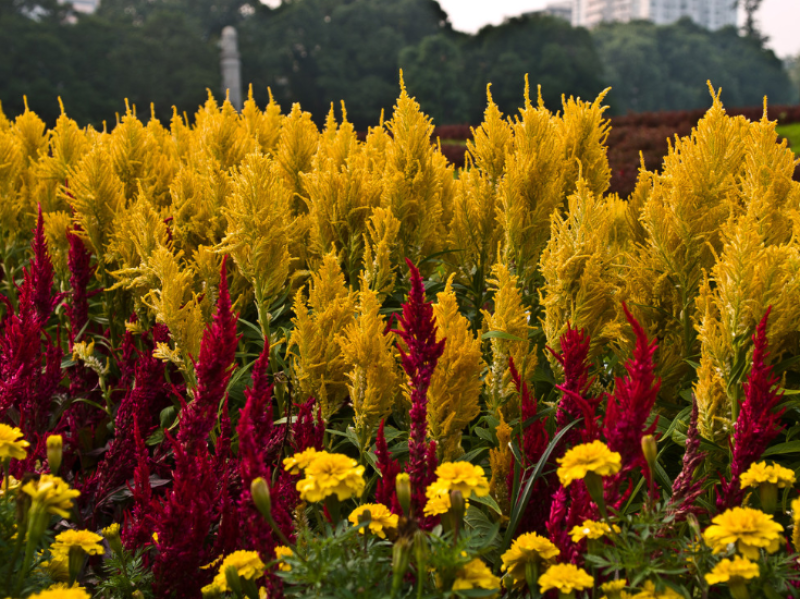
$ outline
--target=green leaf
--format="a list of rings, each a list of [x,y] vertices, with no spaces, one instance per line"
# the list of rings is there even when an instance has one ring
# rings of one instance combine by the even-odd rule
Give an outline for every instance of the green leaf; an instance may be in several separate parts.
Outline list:
[[[487,495],[482,497],[473,496],[469,498],[471,502],[479,503],[487,506],[494,510],[498,515],[502,515],[502,511],[500,507],[491,495]]]
[[[512,511],[502,546],[503,550],[507,549],[510,545],[511,541],[515,534],[523,513],[529,501],[535,483],[541,475],[543,470],[555,448],[568,431],[584,420],[582,418],[573,421],[563,428],[552,440],[548,445],[527,481],[522,493],[514,500]]]
[[[800,441],[790,441],[792,442],[781,443],[768,448],[763,454],[762,457],[773,455],[782,455],[796,453],[800,453]]]
[[[481,336],[482,341],[483,340],[495,338],[510,340],[515,341],[522,341],[524,340],[507,332],[501,331],[488,331]]]

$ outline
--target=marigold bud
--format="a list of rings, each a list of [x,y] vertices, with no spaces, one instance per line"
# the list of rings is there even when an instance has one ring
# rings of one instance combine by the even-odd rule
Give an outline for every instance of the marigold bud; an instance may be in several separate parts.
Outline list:
[[[399,590],[402,581],[409,564],[411,549],[411,541],[406,537],[402,537],[393,545],[393,557],[392,561],[393,573],[393,585],[394,591]]]
[[[398,501],[406,516],[410,515],[411,511],[411,489],[410,478],[407,473],[402,473],[397,475],[396,480],[396,490]]]
[[[69,581],[71,586],[76,581],[83,567],[86,557],[85,551],[79,546],[71,546],[68,551],[68,563]]]
[[[271,517],[271,497],[269,488],[265,480],[261,477],[256,477],[251,484],[251,494],[254,504],[262,515],[269,520]]]
[[[455,489],[450,491],[451,512],[455,526],[458,527],[463,520],[466,508],[463,493],[459,490]]]
[[[236,567],[232,565],[227,567],[226,567],[224,572],[227,583],[230,588],[236,595],[240,595],[242,591],[242,587],[240,578]]]
[[[50,435],[47,439],[47,457],[51,474],[57,475],[60,469],[63,453],[63,440],[61,435]]]
[[[113,552],[118,555],[122,554],[123,549],[120,534],[120,526],[118,523],[114,523],[103,529],[102,533],[108,542]]]
[[[643,453],[652,474],[654,471],[658,451],[656,441],[653,435],[645,435],[641,440],[641,445]]]

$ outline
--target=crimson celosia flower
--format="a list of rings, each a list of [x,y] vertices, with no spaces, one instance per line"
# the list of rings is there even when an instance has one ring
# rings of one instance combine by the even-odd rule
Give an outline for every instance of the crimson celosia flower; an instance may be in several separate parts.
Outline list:
[[[399,328],[394,331],[406,346],[398,344],[403,368],[408,377],[411,394],[409,445],[409,457],[406,469],[409,475],[413,492],[412,502],[418,516],[422,516],[422,510],[426,502],[425,489],[434,481],[436,462],[434,453],[432,461],[429,445],[426,441],[427,427],[427,392],[431,378],[439,358],[443,354],[445,340],[436,341],[436,327],[431,303],[426,301],[422,278],[418,270],[410,260],[406,259],[410,272],[411,287],[407,300],[402,307],[402,316],[398,318]]]
[[[56,306],[60,302],[62,295],[52,293],[54,277],[54,270],[47,250],[41,204],[38,208],[37,226],[34,230],[34,237],[31,245],[33,254],[28,267],[24,286],[29,288],[22,293],[30,293],[32,302],[40,322],[45,323],[49,318]]]
[[[146,437],[154,426],[158,424],[157,417],[160,411],[170,403],[171,388],[167,382],[165,375],[165,364],[160,360],[152,356],[152,351],[145,351],[137,356],[133,385],[128,387],[120,403],[115,420],[115,437],[111,442],[103,460],[98,467],[97,474],[98,483],[96,509],[102,507],[102,501],[106,495],[125,483],[133,474],[138,459],[134,431],[138,430]],[[157,338],[162,331],[156,328],[153,332],[153,347],[157,342]]]
[[[657,347],[655,340],[649,342],[643,328],[623,303],[623,309],[636,337],[636,343],[633,355],[626,363],[627,376],[616,378],[614,394],[607,396],[607,407],[604,422],[604,432],[608,447],[613,451],[620,453],[622,460],[622,471],[619,476],[639,466],[649,473],[641,447],[641,440],[644,435],[652,434],[656,426],[654,421],[649,427],[645,427],[657,397],[660,386],[660,382],[654,374],[655,366],[653,357]]]
[[[148,518],[149,511],[152,498],[152,488],[150,482],[149,453],[139,430],[138,421],[134,420],[133,440],[134,438],[136,463],[133,476],[133,486],[128,485],[133,498],[133,506],[130,511],[126,512],[122,532],[122,539],[127,549],[133,550],[150,541],[152,532]]]
[[[300,452],[312,447],[320,451],[322,450],[324,437],[325,427],[321,414],[321,409],[317,407],[315,420],[314,414],[317,401],[313,398],[309,398],[306,402],[299,404],[298,411],[294,425],[292,429],[292,436],[294,440],[294,447],[295,453]]]
[[[718,495],[717,506],[721,510],[740,505],[745,493],[740,484],[740,478],[762,455],[769,445],[781,431],[780,419],[785,410],[776,410],[784,395],[778,389],[779,378],[774,374],[772,366],[766,363],[769,356],[766,330],[771,306],[760,321],[752,338],[754,343],[751,371],[744,386],[745,398],[741,405],[734,432],[730,482],[721,481],[722,492]]]
[[[592,401],[587,397],[591,381],[589,377],[589,362],[588,357],[590,346],[590,338],[585,329],[578,329],[568,325],[567,331],[559,338],[561,353],[556,353],[548,346],[548,350],[560,364],[564,373],[564,382],[555,387],[563,392],[556,411],[556,420],[557,430],[560,430],[574,420],[585,416],[586,404]],[[584,443],[595,439],[582,436],[579,429],[574,428],[566,434],[563,446],[567,448],[579,442],[580,438]],[[593,422],[584,423],[584,430],[588,429],[592,431]]]
[[[23,270],[23,282],[19,289],[18,306],[16,312],[8,298],[2,297],[7,309],[0,333],[0,420],[6,420],[7,410],[13,406],[19,413],[19,426],[32,446],[40,447],[39,436],[47,430],[52,398],[60,383],[62,354],[59,344],[54,344],[42,327],[61,297],[52,295],[53,271],[43,234],[43,222],[40,213],[32,246],[34,257],[29,268]],[[26,468],[41,456],[32,451],[25,462],[15,462],[14,468]]]
[[[695,500],[703,493],[703,484],[707,477],[703,476],[694,481],[694,473],[706,457],[706,453],[700,450],[701,438],[697,427],[698,415],[698,409],[697,402],[693,399],[692,411],[687,436],[681,471],[673,482],[672,495],[667,505],[667,512],[678,521],[685,519],[688,514],[701,512],[701,508],[694,505]]]
[[[396,489],[396,477],[401,471],[400,465],[392,456],[388,448],[384,430],[385,420],[382,420],[379,426],[376,438],[376,447],[377,469],[381,475],[376,484],[376,490],[375,494],[376,502],[390,507],[392,513],[399,514],[401,510],[397,496]]]
[[[151,524],[151,529],[158,537],[158,549],[153,566],[156,594],[161,597],[173,596],[179,599],[193,599],[199,596],[200,590],[210,579],[210,573],[199,568],[216,557],[206,542],[213,525],[218,522],[218,479],[214,470],[214,462],[205,444],[194,444],[193,452],[189,453],[184,445],[173,438],[167,430],[167,441],[172,447],[175,463],[171,486],[160,500],[151,501],[148,519]]]
[[[228,288],[225,258],[221,267],[219,294],[212,324],[205,330],[201,343],[199,358],[195,366],[197,385],[192,402],[184,406],[177,440],[191,450],[198,445],[207,443],[207,438],[217,418],[217,409],[223,399],[235,362],[235,353],[239,338],[236,332],[238,317],[232,310]]]
[[[269,346],[267,343],[253,366],[252,384],[245,392],[245,406],[241,411],[237,427],[239,443],[238,452],[240,473],[243,489],[249,489],[251,481],[258,477],[267,479],[270,465],[276,463],[279,457],[280,446],[284,435],[284,427],[273,427],[272,386],[268,381]]]

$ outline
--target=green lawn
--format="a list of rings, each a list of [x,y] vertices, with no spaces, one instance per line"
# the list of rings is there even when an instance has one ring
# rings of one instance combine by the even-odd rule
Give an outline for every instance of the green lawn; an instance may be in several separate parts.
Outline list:
[[[794,123],[792,124],[777,126],[777,132],[781,135],[789,140],[789,144],[796,155],[800,155],[800,123]]]

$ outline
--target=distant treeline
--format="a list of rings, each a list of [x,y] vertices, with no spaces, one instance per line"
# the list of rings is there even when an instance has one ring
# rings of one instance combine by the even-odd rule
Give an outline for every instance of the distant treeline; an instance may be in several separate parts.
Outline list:
[[[243,81],[251,83],[259,106],[267,102],[267,87],[284,108],[297,101],[320,122],[333,102],[345,101],[348,119],[360,129],[377,124],[382,110],[389,113],[398,94],[398,69],[403,68],[407,86],[437,123],[479,123],[486,101],[486,84],[492,82],[492,97],[507,114],[521,106],[524,74],[529,73],[535,103],[538,84],[546,106],[559,108],[562,94],[591,98],[608,86],[614,88],[608,99],[613,113],[701,108],[709,104],[706,79],[723,88],[725,106],[759,105],[766,94],[776,104],[796,101],[796,95],[780,60],[757,40],[740,36],[733,27],[710,33],[686,20],[661,28],[645,22],[605,25],[591,32],[550,16],[520,17],[470,36],[453,30],[446,14],[434,0],[286,0],[275,10],[256,0],[103,0],[95,15],[75,15],[54,0],[0,0],[0,101],[8,117],[24,111],[23,94],[32,109],[52,124],[60,110],[55,98],[61,96],[68,114],[82,123],[102,124],[124,110],[124,97],[147,114],[152,103],[156,116],[168,122],[174,105],[180,113],[192,113],[206,98],[206,87],[220,97],[218,36],[225,24],[238,27]]]

